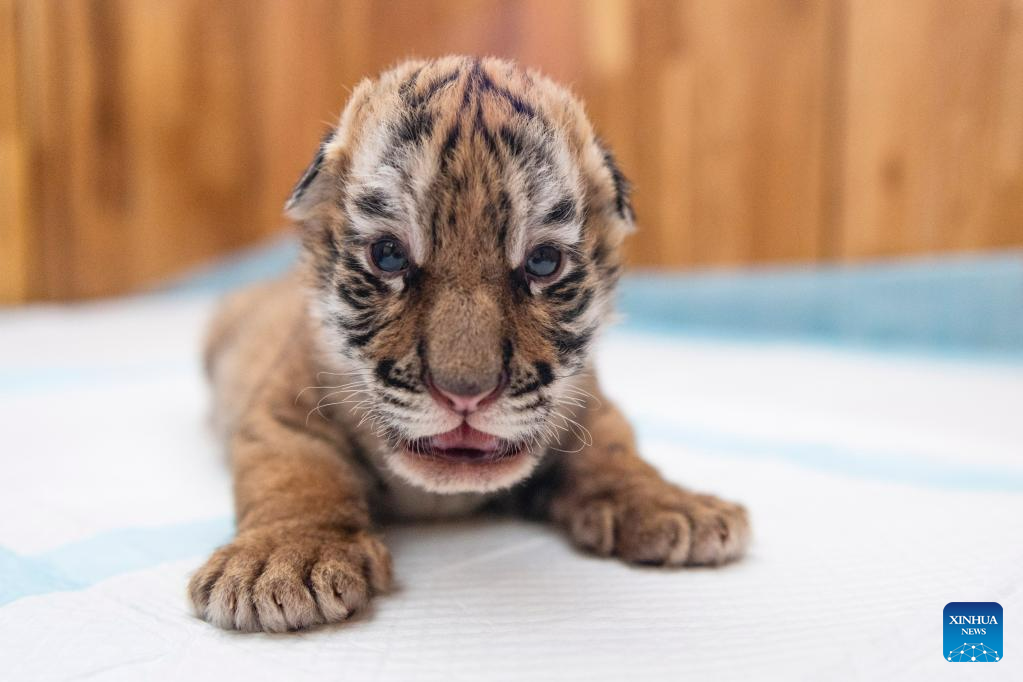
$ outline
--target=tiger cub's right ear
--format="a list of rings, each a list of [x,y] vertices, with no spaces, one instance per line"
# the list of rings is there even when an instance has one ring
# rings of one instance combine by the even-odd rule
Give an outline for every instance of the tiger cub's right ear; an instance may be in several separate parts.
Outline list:
[[[323,170],[327,147],[337,130],[332,127],[323,137],[314,158],[294,187],[284,207],[288,216],[297,221],[307,217],[312,208],[316,206],[324,197],[325,192],[328,188]]]

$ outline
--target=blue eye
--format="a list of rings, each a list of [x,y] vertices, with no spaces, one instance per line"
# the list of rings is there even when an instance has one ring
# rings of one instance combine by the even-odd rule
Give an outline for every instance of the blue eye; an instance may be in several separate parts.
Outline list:
[[[375,266],[385,273],[397,273],[407,269],[409,261],[404,248],[400,243],[393,239],[381,239],[372,244],[370,250],[372,260]]]
[[[557,272],[561,263],[561,252],[553,246],[544,244],[534,248],[530,253],[525,263],[525,269],[528,274],[534,277],[541,278],[545,278],[549,277]]]

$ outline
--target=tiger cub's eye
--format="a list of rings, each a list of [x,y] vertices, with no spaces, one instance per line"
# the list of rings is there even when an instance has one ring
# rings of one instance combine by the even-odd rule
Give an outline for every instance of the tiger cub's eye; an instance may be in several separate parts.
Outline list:
[[[371,245],[370,252],[374,265],[382,271],[388,273],[397,273],[407,269],[409,261],[404,248],[397,240],[387,238],[378,240]]]
[[[533,249],[528,256],[525,263],[525,269],[528,274],[537,278],[546,278],[551,276],[559,269],[562,257],[561,252],[555,247],[547,244],[543,244]]]

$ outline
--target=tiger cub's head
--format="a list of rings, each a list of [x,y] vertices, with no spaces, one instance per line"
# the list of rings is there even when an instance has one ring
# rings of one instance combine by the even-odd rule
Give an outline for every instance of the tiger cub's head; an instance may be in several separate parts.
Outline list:
[[[577,399],[571,380],[585,368],[592,339],[608,316],[619,269],[620,243],[633,224],[627,186],[609,151],[599,142],[579,102],[569,92],[543,76],[499,59],[450,58],[407,62],[358,87],[289,200],[286,210],[301,226],[313,289],[312,307],[326,351],[356,379],[353,402],[369,416],[388,445],[387,465],[411,483],[438,492],[486,491],[508,486],[526,476],[565,427],[564,413]]]

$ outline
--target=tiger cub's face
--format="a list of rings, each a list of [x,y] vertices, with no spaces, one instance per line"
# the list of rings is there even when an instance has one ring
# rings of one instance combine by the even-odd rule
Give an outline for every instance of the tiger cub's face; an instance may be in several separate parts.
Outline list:
[[[626,185],[609,152],[599,143],[579,103],[565,90],[544,77],[499,60],[452,57],[433,61],[409,62],[360,85],[288,202],[289,214],[301,225],[313,286],[313,307],[327,351],[358,379],[348,400],[369,418],[388,444],[387,465],[412,483],[436,492],[487,491],[507,486],[527,476],[550,443],[569,427],[564,417],[578,397],[570,382],[585,367],[591,342],[608,315],[619,266],[619,246],[632,221]]]

